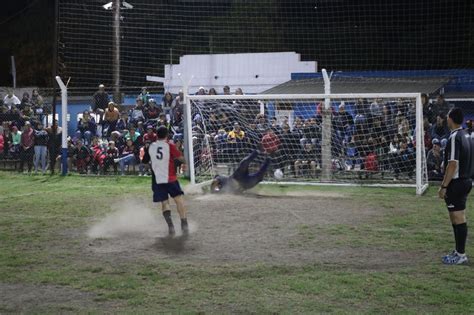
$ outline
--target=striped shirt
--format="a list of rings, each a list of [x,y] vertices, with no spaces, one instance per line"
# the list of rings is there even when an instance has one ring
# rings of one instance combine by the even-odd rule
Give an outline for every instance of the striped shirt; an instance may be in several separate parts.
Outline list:
[[[454,174],[453,179],[467,179],[471,178],[474,174],[474,159],[473,150],[472,146],[474,141],[472,137],[466,131],[461,128],[452,131],[450,135],[446,146],[445,153],[444,164],[446,168],[449,161],[456,161],[458,162],[456,170]]]

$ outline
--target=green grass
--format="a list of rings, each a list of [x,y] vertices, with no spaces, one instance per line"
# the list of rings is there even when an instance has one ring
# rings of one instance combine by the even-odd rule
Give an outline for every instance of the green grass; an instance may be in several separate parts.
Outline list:
[[[83,177],[77,176],[59,177],[29,176],[0,173],[0,292],[2,283],[45,285],[59,285],[95,294],[94,304],[66,307],[68,312],[111,311],[103,303],[112,303],[116,307],[113,311],[145,313],[165,312],[180,313],[230,313],[310,313],[323,312],[346,313],[400,313],[404,314],[427,313],[474,313],[474,270],[471,266],[447,267],[440,264],[439,254],[452,247],[451,228],[442,202],[436,198],[436,190],[431,188],[425,196],[417,197],[412,189],[317,187],[289,187],[267,186],[262,189],[283,192],[289,189],[302,189],[344,193],[349,195],[353,203],[360,201],[384,211],[384,215],[370,222],[357,225],[346,225],[336,222],[330,225],[300,225],[294,245],[309,251],[317,244],[329,248],[345,247],[419,253],[425,258],[417,262],[407,260],[406,264],[397,268],[359,268],[315,262],[300,266],[230,263],[219,265],[188,263],[176,263],[171,260],[161,261],[116,261],[78,255],[83,244],[80,239],[63,235],[82,229],[95,219],[106,215],[111,198],[131,195],[149,198],[149,178],[129,177]],[[323,233],[330,235],[331,242],[320,244],[317,236]],[[65,306],[52,306],[40,312],[60,312]],[[474,253],[474,242],[468,242],[468,252]],[[0,297],[0,312],[7,310]],[[468,206],[472,211],[474,203],[470,197]]]

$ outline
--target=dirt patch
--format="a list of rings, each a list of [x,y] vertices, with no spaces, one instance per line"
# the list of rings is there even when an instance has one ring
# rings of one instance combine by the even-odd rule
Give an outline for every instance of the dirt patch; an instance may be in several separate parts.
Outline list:
[[[294,242],[301,242],[299,235],[301,228],[317,225],[343,224],[354,225],[373,220],[383,213],[378,209],[334,195],[330,198],[325,194],[319,196],[305,192],[296,196],[268,196],[252,193],[241,195],[205,195],[188,197],[189,217],[192,233],[187,237],[179,236],[172,238],[167,238],[167,228],[158,211],[149,209],[137,211],[137,215],[145,210],[147,219],[141,222],[135,218],[134,223],[136,229],[133,233],[129,230],[118,233],[105,224],[111,218],[105,218],[101,223],[104,230],[109,230],[109,236],[88,239],[84,247],[89,255],[108,257],[115,256],[119,259],[172,260],[177,262],[214,264],[229,263],[262,263],[298,265],[312,263],[335,263],[345,265],[366,266],[368,261],[377,268],[392,267],[397,264],[404,264],[410,253],[379,251],[375,253],[367,249],[355,249],[347,247],[328,248],[327,243],[333,235],[315,235],[317,241],[319,237],[324,245],[312,247],[304,246],[294,246]],[[179,219],[173,210],[175,225],[179,231]],[[154,217],[150,217],[150,212],[154,212]]]
[[[11,284],[0,283],[0,313],[6,312],[25,313],[40,313],[44,312],[49,313],[76,313],[79,311],[90,310],[91,306],[107,309],[111,311],[118,306],[109,302],[105,303],[94,301],[97,297],[95,294],[81,291],[66,287],[61,286],[45,285]]]

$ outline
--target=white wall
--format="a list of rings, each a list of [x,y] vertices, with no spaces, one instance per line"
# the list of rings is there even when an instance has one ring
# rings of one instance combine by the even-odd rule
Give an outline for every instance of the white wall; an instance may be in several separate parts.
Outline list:
[[[189,87],[189,93],[195,93],[201,85],[207,90],[212,87],[216,89],[219,94],[222,94],[223,87],[227,85],[230,86],[232,94],[238,86],[243,89],[244,93],[259,93],[282,83],[289,81],[291,78],[291,73],[300,72],[317,72],[317,62],[313,61],[304,62],[300,61],[300,55],[294,52],[281,52],[279,53],[259,53],[237,54],[185,55],[180,58],[180,63],[176,65],[165,65],[165,80],[164,85],[166,90],[176,93],[182,88],[182,82],[178,75],[180,72],[182,79],[187,80],[194,76]]]

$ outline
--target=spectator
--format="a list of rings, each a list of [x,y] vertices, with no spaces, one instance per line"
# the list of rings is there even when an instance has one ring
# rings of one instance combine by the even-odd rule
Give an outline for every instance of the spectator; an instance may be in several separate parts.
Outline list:
[[[51,174],[54,174],[55,170],[55,167],[57,159],[60,154],[61,150],[61,145],[62,131],[61,127],[58,126],[58,122],[54,120],[54,123],[48,130],[49,135],[48,148],[50,167]],[[68,162],[70,166],[70,158],[73,154],[69,154],[68,157]]]
[[[428,152],[427,159],[428,178],[431,180],[442,180],[444,175],[442,171],[442,167],[441,167],[443,159],[440,143],[441,142],[437,139],[433,139],[432,142],[432,149]]]
[[[411,180],[415,168],[416,158],[415,154],[412,147],[408,146],[407,140],[403,137],[400,142],[398,153],[395,160],[394,171],[395,175],[395,179],[399,179],[400,173],[406,173]]]
[[[92,173],[97,174],[101,174],[99,173],[103,172],[105,159],[106,157],[106,150],[102,145],[100,142],[98,137],[94,137],[92,140],[91,152],[92,156]]]
[[[156,101],[153,99],[149,99],[148,104],[149,105],[145,108],[144,117],[145,115],[145,119],[148,124],[152,123],[153,120],[156,125],[156,121],[159,117],[159,116],[162,112],[162,105],[161,107],[157,106]]]
[[[408,120],[404,114],[400,111],[399,111],[396,118],[395,123],[397,127],[398,134],[403,135],[408,134],[410,131],[410,125]]]
[[[123,134],[129,129],[129,120],[128,115],[126,112],[122,112],[121,115],[120,119],[118,121],[116,126],[116,130]]]
[[[422,105],[423,109],[423,115],[424,119],[427,119],[430,124],[434,124],[436,120],[437,113],[436,113],[432,104],[430,104],[428,95],[424,93],[421,96]]]
[[[205,91],[204,87],[201,86],[196,93],[196,95],[206,95],[206,91]]]
[[[133,144],[139,145],[140,137],[140,133],[136,131],[136,128],[132,126],[125,134],[124,136],[123,136],[126,141],[131,140]]]
[[[147,88],[146,87],[142,87],[141,93],[139,94],[137,98],[142,100],[142,104],[148,104],[149,100],[151,97],[151,96],[147,90]]]
[[[20,159],[19,172],[23,172],[24,165],[26,161],[28,171],[30,174],[33,166],[34,148],[35,135],[34,131],[31,127],[31,124],[28,120],[25,124],[24,130],[21,136]]]
[[[352,127],[354,123],[352,116],[346,111],[344,102],[341,102],[341,103],[338,108],[338,112],[334,115],[335,119],[334,120],[334,128],[339,138],[348,142],[350,141],[350,138],[352,134]]]
[[[471,135],[472,138],[473,126],[473,121],[471,120],[467,120],[466,123],[466,130],[469,135]]]
[[[4,98],[3,101],[4,105],[10,110],[15,107],[19,106],[21,103],[21,102],[17,96],[15,96],[12,89],[8,89],[7,94]]]
[[[76,134],[76,139],[84,140],[84,145],[88,146],[91,142],[92,136],[96,136],[97,127],[96,123],[93,117],[91,117],[89,111],[84,111],[83,114],[82,118],[80,118],[77,125]]]
[[[216,92],[215,88],[210,88],[208,94],[209,95],[217,95],[217,90]]]
[[[433,139],[437,139],[441,142],[444,139],[448,139],[450,133],[449,129],[447,125],[446,115],[442,113],[439,113],[436,118],[436,123],[432,126],[431,131],[431,138]]]
[[[282,131],[279,135],[281,142],[281,151],[286,155],[285,161],[286,165],[280,165],[279,168],[286,167],[292,168],[294,164],[293,161],[295,161],[298,157],[300,146],[299,138],[297,134],[292,133],[288,124],[284,124],[282,127]]]
[[[120,114],[114,102],[110,102],[109,101],[107,110],[105,111],[104,118],[104,127],[103,134],[107,137],[109,137],[111,133],[112,132],[116,130],[118,120],[120,119]]]
[[[121,175],[125,175],[125,167],[131,165],[135,165],[137,161],[136,157],[137,153],[137,151],[136,147],[130,138],[126,139],[126,144],[118,160],[118,162],[120,166]]]
[[[20,131],[16,125],[12,126],[11,138],[9,152],[10,152],[10,156],[14,159],[18,158],[21,151],[21,138],[22,132]]]
[[[224,86],[223,89],[223,95],[231,95],[230,91],[230,87],[228,86]]]
[[[20,112],[20,118],[22,122],[22,123],[28,121],[33,121],[33,120],[35,116],[34,112],[31,108],[31,106],[29,102],[25,102],[21,111]]]
[[[78,173],[83,174],[87,174],[88,166],[91,160],[91,152],[87,146],[85,145],[81,139],[76,140],[76,145],[73,152],[73,159],[75,160]]]
[[[228,135],[225,129],[219,129],[216,136],[214,137],[214,141],[216,148],[215,152],[216,156],[216,161],[221,162],[227,162],[228,154],[228,146],[227,137]]]
[[[31,107],[30,96],[28,92],[24,92],[22,98],[20,105],[20,109],[22,109],[26,107],[27,106]]]
[[[93,113],[98,114],[100,118],[98,122],[101,122],[103,115],[105,111],[108,107],[109,100],[109,96],[105,90],[105,86],[101,83],[98,88],[98,91],[95,92],[92,98],[92,109]]]
[[[264,114],[258,114],[256,117],[256,128],[258,131],[263,133],[264,132],[269,128],[268,122],[267,122],[265,117]]]
[[[382,112],[383,100],[381,99],[375,99],[374,102],[371,103],[370,107],[370,111],[371,115],[377,117],[382,116]]]
[[[316,170],[317,166],[316,157],[316,152],[312,143],[306,143],[299,153],[294,165],[295,171],[295,175],[298,176],[303,175],[301,171],[303,169],[310,168],[312,177],[316,176]]]
[[[267,128],[265,135],[262,138],[261,142],[264,152],[271,155],[278,151],[279,148],[281,143],[279,138],[278,137],[271,128]]]
[[[40,122],[43,122],[43,118],[45,113],[49,112],[44,108],[44,102],[42,97],[39,93],[37,89],[33,89],[32,94],[31,100],[30,101],[32,109]]]
[[[2,159],[6,156],[5,153],[5,141],[4,130],[2,126],[0,126],[0,159]]]
[[[237,88],[235,91],[235,95],[244,95],[243,90],[241,88]]]
[[[397,127],[395,124],[395,120],[390,106],[388,105],[384,105],[382,109],[382,122],[383,124],[386,128],[390,138],[396,134],[398,132]]]
[[[160,126],[165,126],[168,130],[168,135],[170,139],[174,136],[174,132],[173,127],[169,121],[164,113],[162,113],[159,115],[159,119],[157,124],[157,128]]]
[[[37,89],[33,89],[32,92],[32,94],[30,102],[32,106],[36,109],[37,108],[42,108],[44,104],[44,101],[42,97],[39,93]]]
[[[150,141],[145,141],[145,145],[144,146],[140,148],[140,152],[139,157],[140,161],[139,168],[139,176],[145,176],[149,175],[150,169],[150,160],[151,162],[149,151]]]
[[[451,105],[445,100],[444,95],[440,94],[437,97],[437,98],[436,102],[434,106],[435,115],[442,114],[445,116],[446,116],[451,108]]]
[[[171,113],[171,110],[173,106],[173,97],[171,93],[169,92],[165,92],[162,102],[161,106],[164,113],[168,117],[170,117]]]
[[[378,159],[376,151],[376,143],[374,139],[373,138],[369,138],[367,142],[366,154],[364,164],[364,170],[367,172],[376,172],[379,170],[379,166]]]
[[[135,106],[130,112],[129,122],[135,126],[137,126],[137,123],[140,121],[144,122],[145,121],[144,110],[144,104],[142,98],[137,98],[136,100],[136,104]]]
[[[303,130],[303,136],[304,136],[301,140],[301,144],[303,145],[308,142],[311,142],[316,148],[320,145],[321,137],[321,128],[318,124],[317,120],[314,116],[313,118],[307,120],[304,125]]]
[[[153,126],[149,125],[147,126],[147,130],[143,137],[143,142],[145,143],[149,142],[150,143],[152,143],[158,140],[156,133],[153,130]]]
[[[41,169],[43,176],[46,172],[47,160],[47,148],[49,141],[49,135],[47,131],[43,127],[42,123],[40,121],[37,125],[37,129],[34,133],[34,161],[35,173],[37,173],[39,169],[41,162]]]
[[[240,142],[244,140],[245,132],[243,131],[238,123],[234,123],[234,128],[228,133],[228,137],[227,138],[229,143],[235,143]]]
[[[114,160],[118,158],[119,156],[119,152],[115,145],[115,142],[111,139],[108,144],[108,146],[106,150],[106,155],[104,161],[104,174],[106,174],[110,166],[113,166],[114,170],[114,174],[117,174],[117,164]]]
[[[219,119],[215,111],[211,111],[209,115],[208,122],[208,130],[207,128],[208,133],[212,136],[215,136],[219,128]]]
[[[181,121],[182,116],[184,112],[184,94],[182,90],[180,90],[178,95],[174,100],[172,106],[172,111],[170,120],[174,125],[178,125]]]

